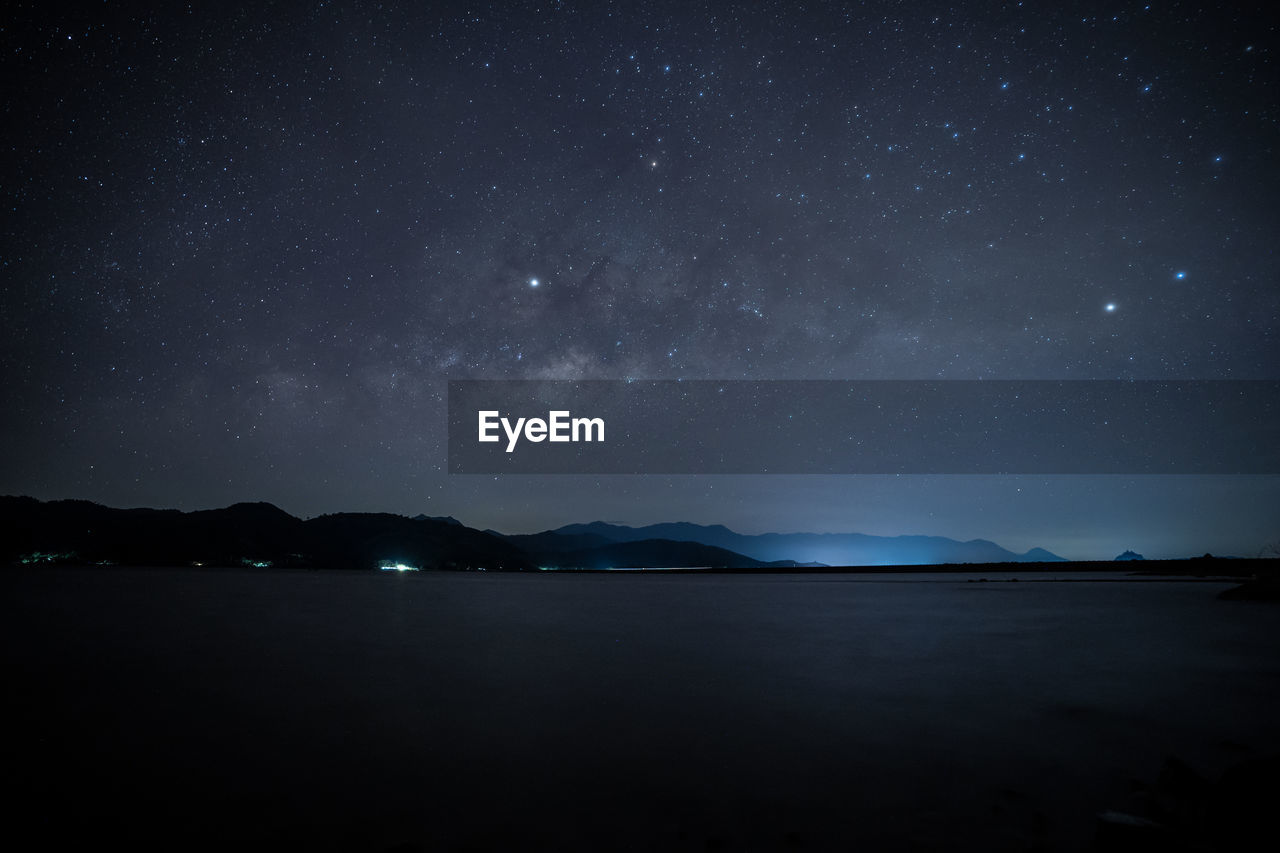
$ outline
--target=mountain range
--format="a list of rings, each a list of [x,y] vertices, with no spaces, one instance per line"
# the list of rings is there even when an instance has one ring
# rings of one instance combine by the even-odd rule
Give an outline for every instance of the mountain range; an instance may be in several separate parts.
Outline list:
[[[452,517],[408,517],[383,513],[335,513],[303,521],[268,503],[239,503],[223,509],[190,512],[150,509],[116,509],[80,500],[42,502],[30,497],[0,497],[0,563],[45,562],[134,565],[234,565],[324,568],[374,568],[387,561],[429,569],[491,569],[502,570],[694,567],[760,570],[845,566],[938,565],[952,563],[1054,562],[1063,559],[1038,547],[1020,555],[981,538],[963,542],[943,537],[799,533],[743,535],[720,525],[669,523],[636,528],[601,522],[574,524],[536,534],[513,535],[470,529]]]
[[[1059,562],[1065,559],[1041,548],[1034,548],[1019,555],[983,538],[964,541],[934,536],[906,536],[886,537],[857,533],[837,534],[791,533],[739,534],[721,525],[700,525],[688,523],[663,523],[637,528],[600,522],[571,524],[541,534],[505,537],[510,541],[532,551],[554,551],[562,547],[579,549],[613,543],[659,540],[697,543],[723,549],[766,563],[783,560],[831,566],[927,565],[953,563],[1034,562]]]
[[[115,509],[80,500],[42,502],[28,497],[0,497],[0,563],[46,562],[162,566],[186,565],[333,568],[375,568],[386,560],[432,569],[493,568],[503,570],[528,570],[536,568],[528,554],[506,541],[450,520],[416,519],[385,513],[336,513],[303,521],[268,503],[239,503],[223,509],[188,512],[148,509]]]

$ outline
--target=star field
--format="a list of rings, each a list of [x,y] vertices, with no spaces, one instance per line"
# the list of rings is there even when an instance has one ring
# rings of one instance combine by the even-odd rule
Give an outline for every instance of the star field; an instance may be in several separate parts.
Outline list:
[[[1249,550],[1280,535],[1275,478],[616,478],[465,478],[445,474],[444,380],[462,378],[1277,378],[1278,102],[1274,25],[1253,7],[1110,4],[554,3],[282,4],[246,10],[102,6],[83,13],[21,5],[0,30],[4,126],[0,374],[5,386],[0,492],[191,508],[264,498],[296,514],[365,509],[455,515],[472,526],[531,530],[608,513],[623,521],[692,520],[745,528],[984,536],[1102,558],[1120,550]]]

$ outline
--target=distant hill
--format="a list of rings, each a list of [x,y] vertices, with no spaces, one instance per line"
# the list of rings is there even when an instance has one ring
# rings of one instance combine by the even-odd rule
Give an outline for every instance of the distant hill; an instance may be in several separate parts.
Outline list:
[[[213,566],[267,565],[281,567],[344,568],[375,568],[381,560],[393,559],[427,569],[483,568],[525,570],[535,568],[525,551],[501,539],[448,520],[417,520],[389,514],[341,513],[303,521],[268,503],[239,503],[226,508],[185,513],[175,510],[117,509],[77,500],[43,502],[27,497],[0,497],[0,562],[105,563],[142,566],[208,565]]]
[[[490,530],[489,533],[500,536],[526,551],[537,554],[557,553],[586,550],[615,543],[615,540],[597,534],[564,534],[548,531],[536,534],[506,535]]]
[[[528,570],[536,568],[525,552],[497,537],[464,526],[455,520],[415,519],[390,514],[341,513],[320,516],[306,522],[315,565],[322,567],[354,567],[375,566],[379,561],[391,559],[426,569],[452,569],[485,568],[500,570]]]
[[[463,526],[462,523],[452,516],[428,516],[424,514],[418,514],[410,519],[416,521],[436,521],[457,526]]]
[[[882,537],[859,534],[739,534],[724,526],[669,523],[636,528],[599,522],[572,525],[527,536],[469,529],[451,516],[410,518],[386,513],[335,513],[303,521],[268,503],[240,503],[221,509],[187,512],[152,509],[116,509],[81,500],[43,502],[27,497],[0,497],[0,563],[46,562],[150,566],[181,565],[334,568],[374,568],[384,561],[396,561],[426,569],[646,568],[697,567],[764,571],[799,567],[892,566],[1062,561],[1039,547],[1018,555],[981,538],[964,542],[941,537],[914,536]]]
[[[649,539],[644,540],[603,545],[587,549],[546,553],[540,559],[540,564],[548,567],[597,569],[618,568],[668,568],[672,567],[731,568],[765,568],[767,564],[721,548],[696,543]],[[794,564],[786,563],[788,568]]]
[[[1065,559],[1041,548],[1034,548],[1023,554],[1009,551],[990,541],[979,539],[963,542],[945,537],[919,536],[882,537],[865,534],[816,534],[808,533],[743,535],[721,525],[706,526],[688,523],[665,523],[636,528],[599,522],[572,524],[547,532],[566,537],[587,536],[619,542],[659,539],[693,542],[725,549],[764,562],[791,560],[803,563],[813,562],[834,566],[925,565],[952,563],[1046,562],[1061,562]],[[549,541],[543,538],[542,547],[549,547]]]

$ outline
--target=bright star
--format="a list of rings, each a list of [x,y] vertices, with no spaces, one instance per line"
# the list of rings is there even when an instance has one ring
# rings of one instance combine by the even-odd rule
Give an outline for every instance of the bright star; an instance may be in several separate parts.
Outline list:
[[[1105,305],[1105,309],[1108,313],[1112,313],[1116,311],[1117,307],[1116,303],[1108,303]]]
[[[531,288],[536,288],[539,286],[540,282],[538,278],[530,278],[528,283]]]
[[[1184,280],[1188,274],[1184,271],[1179,271],[1175,273],[1175,279],[1180,280]]]

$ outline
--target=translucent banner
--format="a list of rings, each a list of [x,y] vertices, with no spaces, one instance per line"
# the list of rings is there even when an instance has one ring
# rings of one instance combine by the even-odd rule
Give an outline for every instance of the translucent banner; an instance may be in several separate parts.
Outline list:
[[[710,380],[600,381],[465,380],[448,383],[449,473],[460,474],[1280,474],[1280,381],[990,381],[714,381]]]

